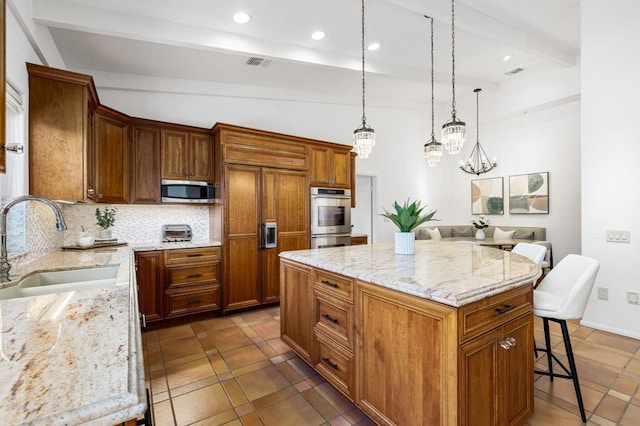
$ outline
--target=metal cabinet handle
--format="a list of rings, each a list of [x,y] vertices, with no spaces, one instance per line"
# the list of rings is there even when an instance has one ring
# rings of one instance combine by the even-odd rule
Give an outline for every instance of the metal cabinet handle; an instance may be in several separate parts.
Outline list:
[[[512,337],[507,337],[505,340],[509,345],[513,347],[514,346],[516,345],[516,339]]]
[[[322,357],[321,359],[324,363],[330,367],[335,370],[338,370],[338,365],[334,363],[331,362],[330,358],[326,357]]]
[[[201,253],[196,253],[194,254],[187,254],[187,257],[199,257],[204,255]]]
[[[499,314],[503,314],[507,312],[516,308],[516,306],[514,305],[504,305],[503,308],[496,308],[496,312]]]
[[[141,314],[142,324],[142,328],[143,330],[146,329],[147,325],[146,324],[146,316],[145,314]]]
[[[512,347],[511,346],[506,340],[501,340],[499,343],[499,344],[503,349],[508,350]]]
[[[96,196],[100,199],[104,198],[103,197],[103,194],[101,193]]]
[[[202,276],[204,274],[199,273],[197,274],[192,274],[187,276],[187,278],[198,278]]]
[[[192,299],[194,300],[190,300],[186,302],[187,305],[194,304],[202,302],[202,299]]]
[[[321,314],[321,317],[324,318],[329,321],[333,323],[333,324],[337,324],[338,323],[338,319],[332,317],[328,314],[325,313]]]
[[[321,283],[334,288],[338,288],[338,285],[327,280],[322,280]]]

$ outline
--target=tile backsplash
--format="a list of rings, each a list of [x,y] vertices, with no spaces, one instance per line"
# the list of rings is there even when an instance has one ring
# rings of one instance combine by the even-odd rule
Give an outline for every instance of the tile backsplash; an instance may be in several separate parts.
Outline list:
[[[167,205],[117,205],[95,204],[61,204],[62,209],[68,231],[60,233],[56,231],[54,214],[50,207],[42,203],[36,202],[26,202],[26,248],[25,252],[10,257],[12,265],[27,263],[64,245],[74,245],[82,227],[97,237],[101,229],[96,223],[95,212],[96,208],[115,207],[117,211],[116,220],[112,229],[113,238],[131,243],[152,243],[162,241],[162,226],[166,224],[188,224],[192,227],[194,241],[209,239],[209,207],[205,206]]]

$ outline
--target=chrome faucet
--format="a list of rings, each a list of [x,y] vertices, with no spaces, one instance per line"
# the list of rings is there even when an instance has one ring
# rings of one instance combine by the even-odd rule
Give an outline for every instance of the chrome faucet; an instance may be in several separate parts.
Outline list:
[[[10,208],[21,202],[31,200],[40,201],[50,206],[54,211],[56,218],[56,227],[59,233],[65,231],[67,227],[60,209],[53,201],[47,198],[35,195],[26,195],[16,197],[8,201],[2,208],[0,212],[0,283],[4,283],[9,281],[9,272],[12,266],[8,263],[6,225],[7,217]]]

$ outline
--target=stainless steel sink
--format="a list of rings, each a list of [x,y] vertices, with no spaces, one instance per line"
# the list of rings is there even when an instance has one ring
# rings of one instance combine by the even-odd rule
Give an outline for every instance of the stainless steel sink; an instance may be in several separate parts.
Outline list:
[[[23,279],[15,286],[0,290],[0,300],[65,292],[107,287],[114,286],[116,282],[116,278],[119,265],[107,265],[109,266],[100,267],[43,272],[39,272],[29,275]]]

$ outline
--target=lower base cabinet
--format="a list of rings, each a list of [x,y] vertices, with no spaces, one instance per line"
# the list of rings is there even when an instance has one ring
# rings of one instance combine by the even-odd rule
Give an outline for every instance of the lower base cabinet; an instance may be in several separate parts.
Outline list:
[[[135,256],[136,260],[139,307],[142,318],[143,325],[172,318],[205,312],[219,310],[221,305],[221,284],[220,279],[221,257],[221,247],[203,247],[199,248],[178,249],[143,252],[137,252]]]
[[[524,286],[457,308],[434,302],[282,259],[281,264],[282,307],[281,316],[282,338],[309,364],[378,424],[383,425],[522,425],[533,413],[533,340],[532,287]],[[295,311],[292,306],[305,306]]]

